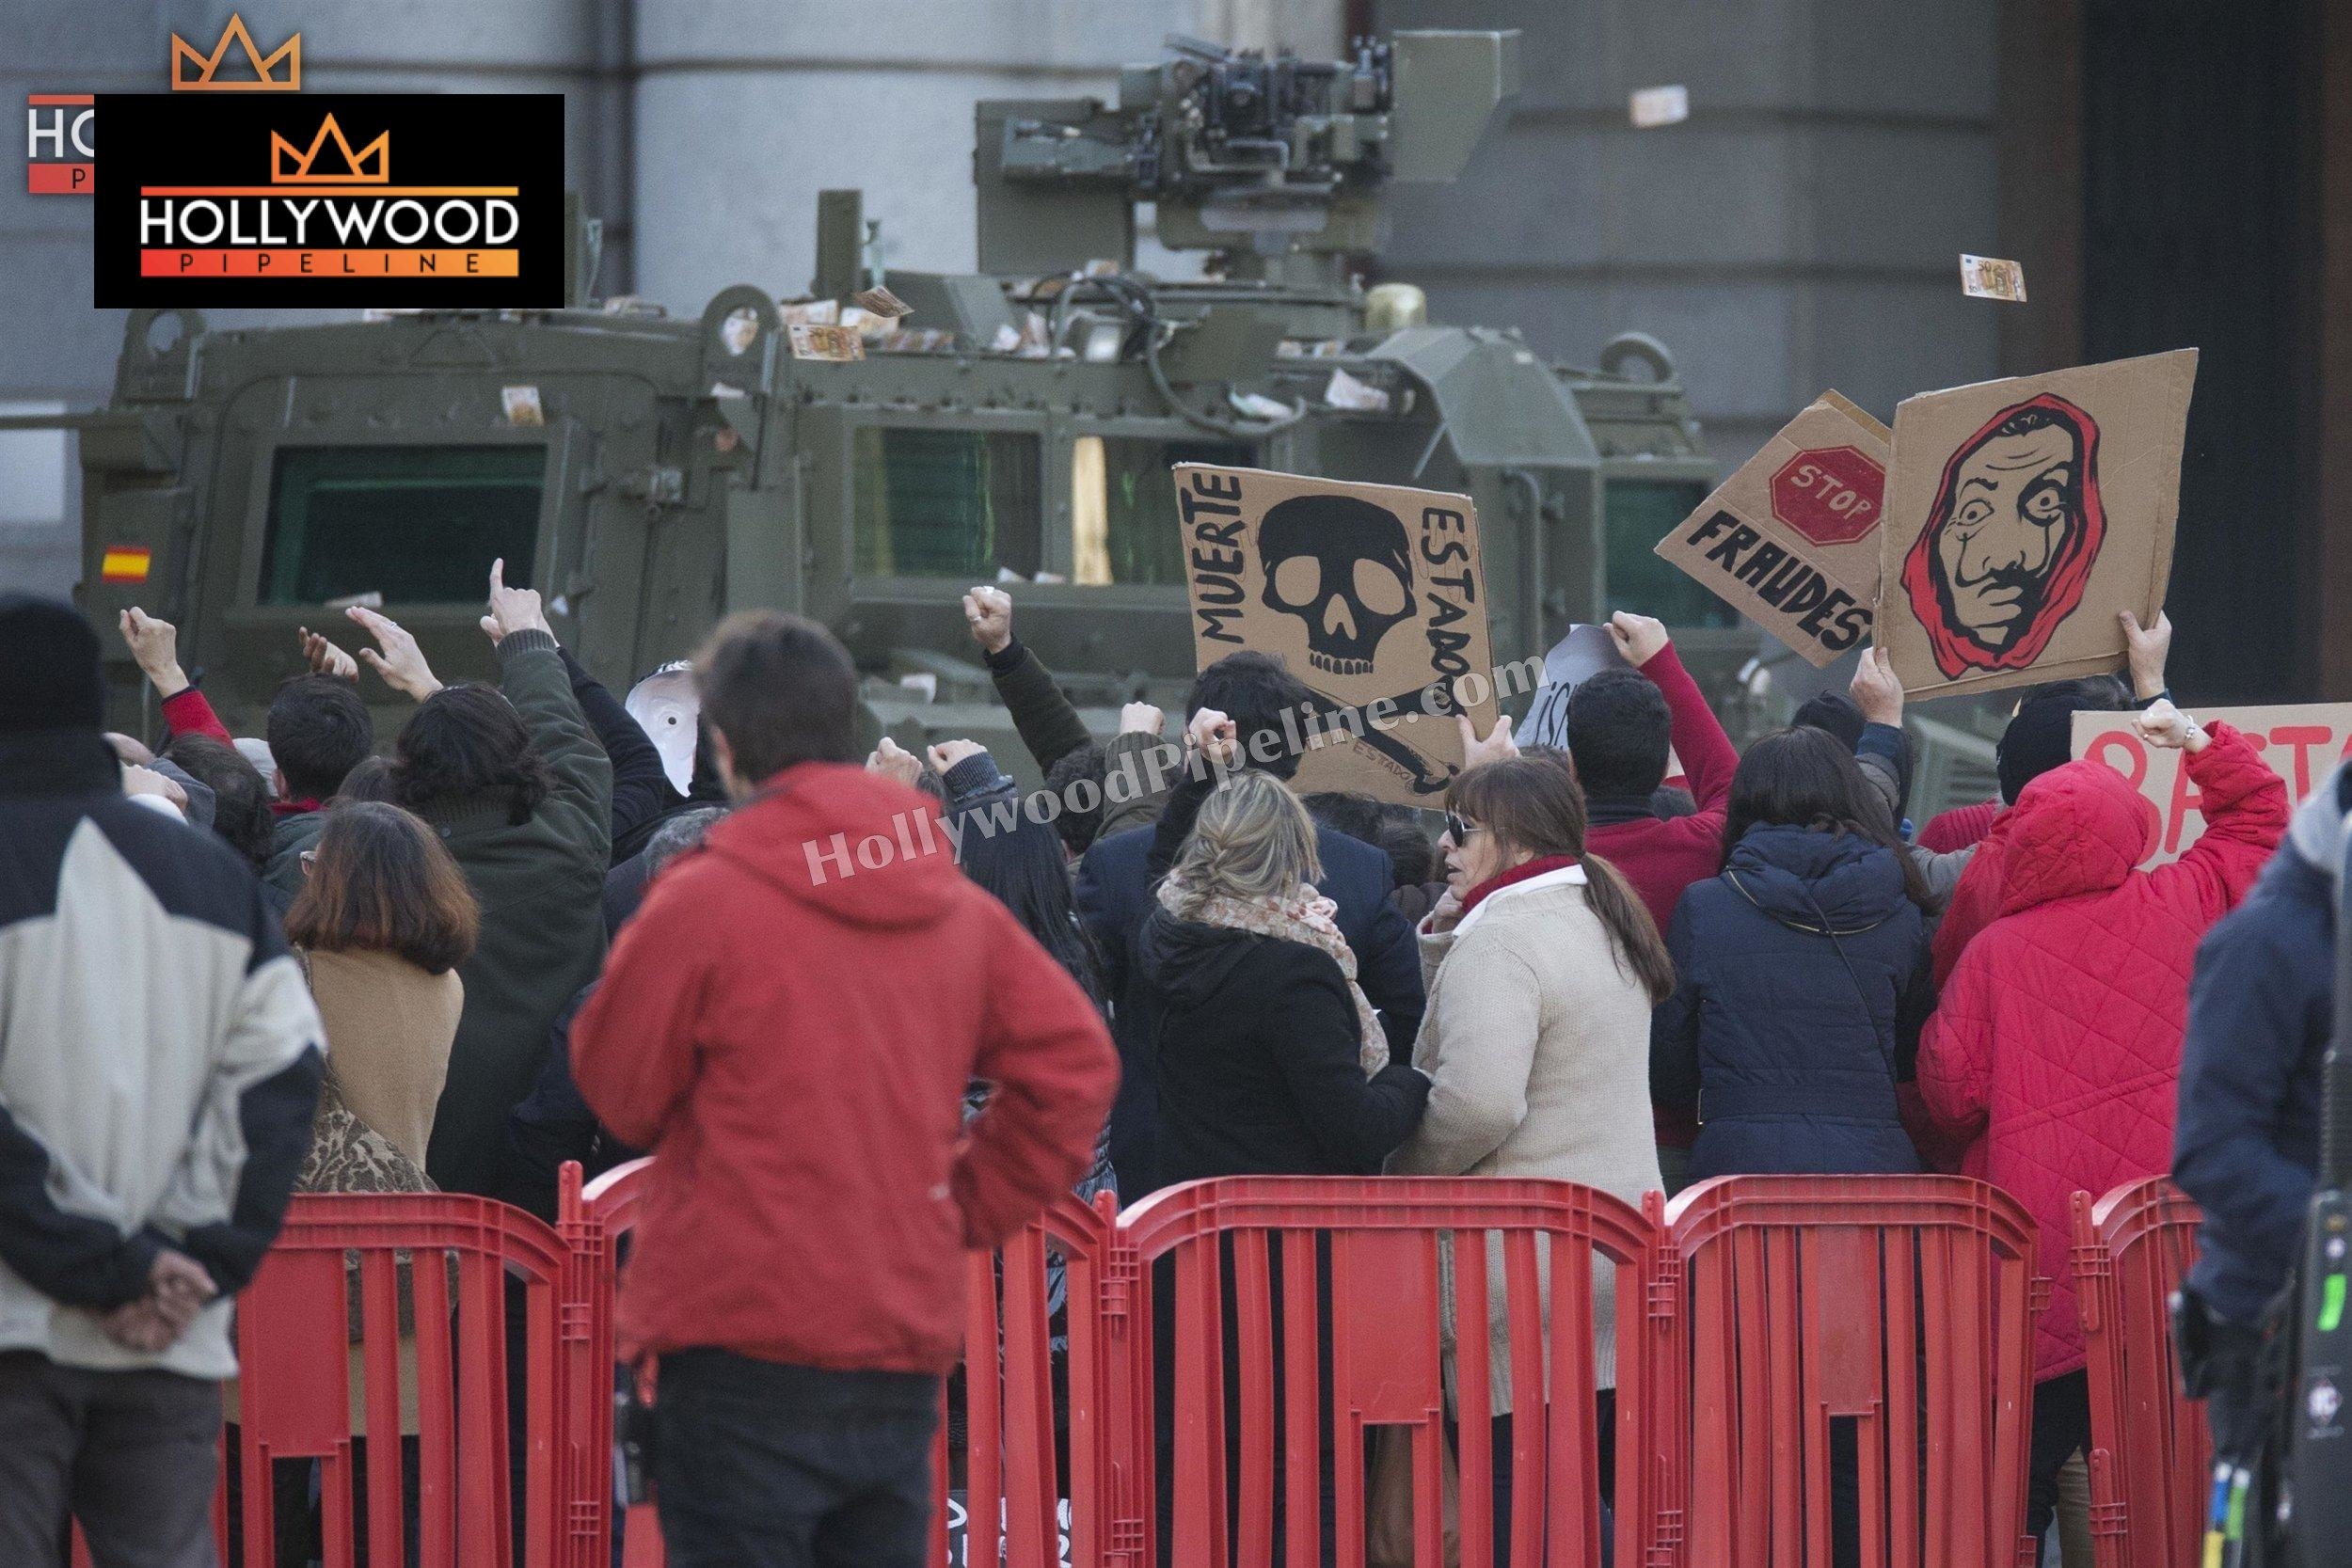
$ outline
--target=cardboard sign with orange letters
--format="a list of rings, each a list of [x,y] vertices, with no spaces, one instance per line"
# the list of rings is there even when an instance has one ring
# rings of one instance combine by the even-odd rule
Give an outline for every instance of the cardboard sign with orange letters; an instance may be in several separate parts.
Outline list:
[[[2120,771],[2150,804],[2155,823],[2153,850],[2141,863],[2143,868],[2169,863],[2194,844],[2205,828],[2201,800],[2184,766],[2182,751],[2147,746],[2133,726],[2131,713],[2083,711],[2074,717],[2073,755],[2099,760]],[[2352,749],[2352,704],[2318,704],[2194,710],[2201,722],[2225,721],[2245,734],[2286,784],[2291,805],[2299,805]]]

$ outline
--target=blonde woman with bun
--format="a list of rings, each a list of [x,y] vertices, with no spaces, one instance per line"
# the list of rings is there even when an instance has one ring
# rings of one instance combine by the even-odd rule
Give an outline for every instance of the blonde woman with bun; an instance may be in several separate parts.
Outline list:
[[[1408,1065],[1389,1062],[1386,1035],[1357,980],[1356,959],[1313,881],[1320,875],[1314,830],[1303,807],[1279,779],[1250,770],[1225,779],[1202,802],[1138,942],[1138,969],[1161,1006],[1157,1045],[1161,1179],[1166,1182],[1242,1174],[1371,1175],[1418,1124],[1428,1094],[1428,1080]]]

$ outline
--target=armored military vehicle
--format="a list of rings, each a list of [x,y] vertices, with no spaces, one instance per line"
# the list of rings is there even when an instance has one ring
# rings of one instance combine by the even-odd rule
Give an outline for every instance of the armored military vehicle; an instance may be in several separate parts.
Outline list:
[[[741,606],[785,606],[831,625],[866,670],[869,728],[914,740],[972,734],[1025,767],[968,639],[958,600],[973,583],[1013,583],[1018,629],[1107,734],[1120,700],[1173,700],[1194,666],[1169,464],[1211,460],[1469,492],[1478,503],[1497,657],[1519,658],[1620,603],[1665,612],[1724,695],[1756,635],[1649,552],[1714,480],[1667,351],[1638,334],[1600,346],[1592,369],[1549,363],[1510,329],[1432,325],[1409,284],[1365,285],[1358,271],[1379,247],[1383,183],[1452,179],[1519,88],[1519,38],[1515,32],[1402,32],[1321,64],[1170,40],[1161,61],[1123,71],[1115,105],[1087,98],[977,104],[977,275],[876,272],[856,191],[819,198],[818,271],[805,302],[733,286],[687,321],[624,300],[593,302],[594,227],[581,224],[569,307],[537,311],[380,312],[348,324],[211,331],[194,310],[138,311],[129,320],[111,406],[82,420],[85,609],[106,625],[132,602],[180,623],[182,657],[234,727],[250,732],[276,684],[300,667],[294,630],[367,595],[412,630],[445,680],[490,672],[477,623],[489,562],[546,594],[559,636],[614,688],[691,649],[718,617]],[[1138,204],[1152,203],[1159,246],[1206,254],[1206,277],[1166,281],[1136,270]],[[119,653],[111,665],[116,724],[152,731],[137,671]],[[868,316],[850,297],[880,283],[913,313]],[[405,706],[368,678],[388,731]]]

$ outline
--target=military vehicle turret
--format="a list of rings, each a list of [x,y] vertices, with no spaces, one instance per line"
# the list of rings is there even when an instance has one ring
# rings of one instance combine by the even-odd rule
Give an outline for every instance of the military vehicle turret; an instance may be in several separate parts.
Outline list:
[[[182,656],[233,726],[250,732],[276,684],[300,667],[294,631],[367,594],[413,630],[445,680],[491,671],[476,624],[489,561],[546,594],[558,634],[614,688],[691,649],[719,616],[744,605],[793,608],[834,627],[865,669],[870,725],[907,741],[968,733],[1023,767],[957,609],[971,584],[1016,581],[1017,628],[1107,733],[1114,704],[1141,693],[1170,702],[1193,669],[1169,464],[1202,459],[1467,491],[1479,504],[1497,657],[1522,657],[1619,603],[1665,613],[1719,693],[1756,643],[1725,609],[1649,554],[1715,478],[1665,349],[1635,334],[1599,347],[1594,369],[1550,364],[1509,329],[1429,325],[1417,290],[1356,275],[1379,246],[1383,183],[1452,179],[1520,86],[1517,33],[1402,32],[1333,63],[1239,54],[1172,38],[1160,62],[1123,71],[1117,99],[983,102],[976,107],[978,273],[876,272],[856,191],[819,198],[818,271],[805,302],[734,286],[688,321],[625,300],[593,303],[593,225],[581,224],[571,307],[535,311],[377,312],[347,324],[213,331],[195,310],[139,310],[129,321],[111,404],[81,424],[85,609],[104,625],[132,602],[180,623]],[[1206,254],[1207,277],[1167,281],[1136,269],[1138,204],[1151,202],[1160,247]],[[152,732],[153,716],[133,664],[111,661],[116,724]],[[913,314],[868,318],[850,297],[879,283]],[[826,321],[857,329],[859,358],[833,333],[792,332]],[[368,680],[391,722],[405,705]]]

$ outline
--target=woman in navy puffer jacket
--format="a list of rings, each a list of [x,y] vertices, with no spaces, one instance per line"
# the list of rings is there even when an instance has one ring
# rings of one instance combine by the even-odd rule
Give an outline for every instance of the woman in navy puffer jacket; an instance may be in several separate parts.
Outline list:
[[[1692,1180],[1732,1174],[1901,1174],[1921,1168],[1899,1111],[1897,1085],[1911,1080],[1919,1033],[1934,1001],[1920,883],[1908,857],[1864,806],[1867,785],[1851,755],[1820,730],[1790,729],[1756,741],[1740,761],[1729,799],[1723,872],[1686,890],[1667,937],[1679,984],[1653,1016],[1652,1097],[1660,1106],[1697,1110],[1702,1128],[1692,1152]]]

